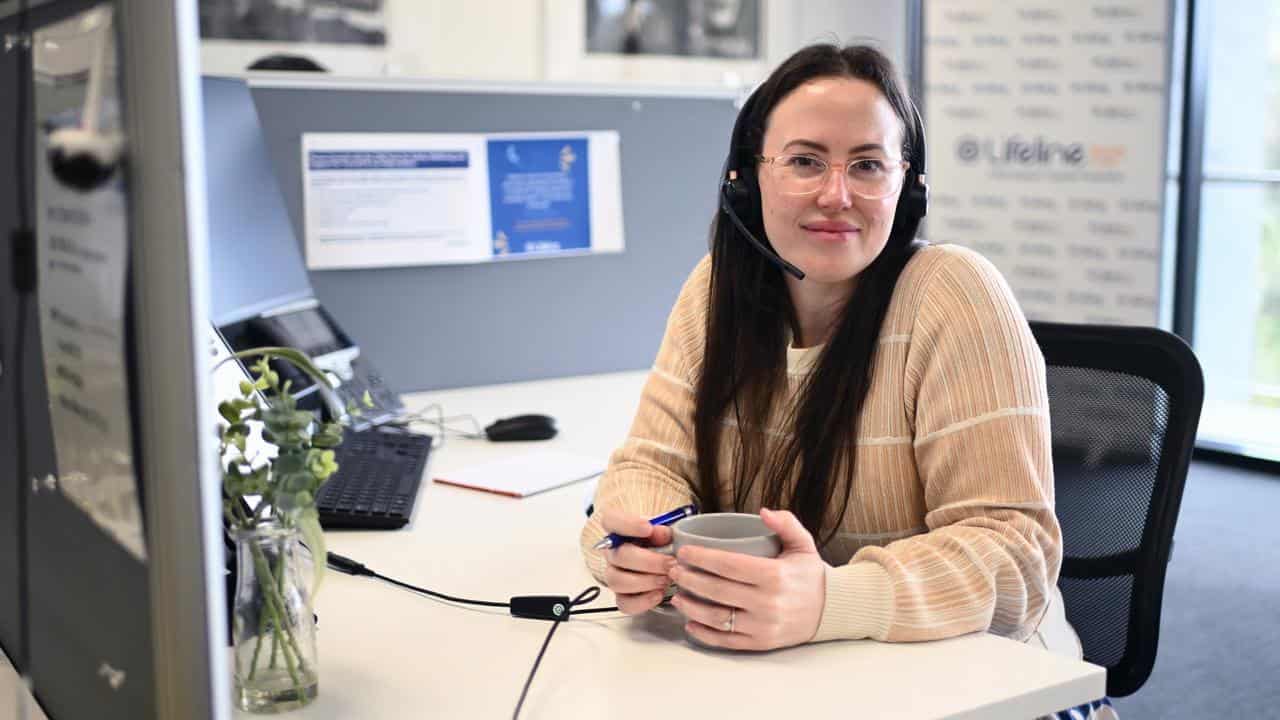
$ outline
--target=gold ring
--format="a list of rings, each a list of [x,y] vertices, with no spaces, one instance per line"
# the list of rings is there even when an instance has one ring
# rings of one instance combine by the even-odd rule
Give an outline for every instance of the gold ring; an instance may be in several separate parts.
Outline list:
[[[736,616],[736,608],[731,608],[729,618],[726,624],[726,631],[730,633],[734,632]]]

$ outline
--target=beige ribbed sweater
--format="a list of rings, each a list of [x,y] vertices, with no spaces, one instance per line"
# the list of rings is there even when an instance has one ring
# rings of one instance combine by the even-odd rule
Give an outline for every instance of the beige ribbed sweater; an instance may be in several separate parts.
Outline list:
[[[844,638],[907,641],[936,639],[984,630],[1020,640],[1035,638],[1059,651],[1078,656],[1079,650],[1061,612],[1055,586],[1061,561],[1061,533],[1053,511],[1053,481],[1043,358],[1007,284],[989,261],[957,246],[929,246],[914,254],[901,275],[883,325],[860,422],[851,502],[838,534],[821,552],[827,563],[825,605],[814,641]],[[601,508],[617,507],[649,517],[693,501],[696,472],[693,430],[694,390],[703,360],[711,259],[705,258],[689,276],[673,309],[628,438],[612,456],[594,499],[595,514],[582,530],[581,543],[588,567],[601,579],[605,558],[589,547],[605,534],[598,519]],[[774,406],[791,402],[822,348],[788,349],[788,396]],[[725,419],[721,467],[726,469],[737,435],[732,419]],[[733,492],[726,479],[722,494],[726,509],[758,511],[758,493],[747,507],[731,508]],[[1036,631],[1045,616],[1058,626],[1049,642]],[[790,432],[777,424],[784,408],[769,422],[770,435]]]

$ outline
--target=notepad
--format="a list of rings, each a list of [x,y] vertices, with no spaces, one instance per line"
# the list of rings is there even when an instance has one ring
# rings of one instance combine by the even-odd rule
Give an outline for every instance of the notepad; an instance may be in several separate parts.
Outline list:
[[[435,482],[521,498],[592,478],[602,473],[606,463],[602,459],[550,449],[539,449],[448,473],[448,477],[434,477]]]

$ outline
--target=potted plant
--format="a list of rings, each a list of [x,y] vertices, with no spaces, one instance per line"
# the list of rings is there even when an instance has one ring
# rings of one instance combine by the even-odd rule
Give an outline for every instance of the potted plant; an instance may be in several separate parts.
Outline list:
[[[218,429],[224,515],[237,547],[237,580],[233,611],[234,677],[237,705],[249,712],[277,712],[309,704],[319,691],[313,603],[324,574],[326,551],[315,500],[320,486],[338,469],[332,450],[342,442],[343,428],[339,422],[322,422],[313,411],[298,408],[289,380],[282,383],[270,364],[272,360],[290,363],[328,391],[331,383],[303,352],[287,347],[263,347],[234,353],[233,358],[257,359],[250,368],[252,379],[240,382],[238,397],[221,400],[217,408],[222,420]],[[250,437],[257,431],[276,453],[250,451]]]

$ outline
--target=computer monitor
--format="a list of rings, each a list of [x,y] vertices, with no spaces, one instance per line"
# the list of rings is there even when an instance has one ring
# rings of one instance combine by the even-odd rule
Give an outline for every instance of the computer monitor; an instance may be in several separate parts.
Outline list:
[[[289,346],[303,351],[334,379],[340,404],[335,412],[324,407],[313,383],[286,363],[272,363],[276,371],[290,381],[302,409],[325,410],[332,419],[340,419],[347,404],[362,406],[366,391],[375,406],[350,419],[353,428],[361,430],[396,419],[404,408],[399,396],[384,382],[366,353],[314,296],[296,237],[271,163],[251,90],[241,78],[202,77],[207,186],[211,293],[211,320],[235,351],[262,346]]]
[[[7,266],[2,278],[4,367],[0,379],[0,417],[7,428],[21,427],[30,463],[20,474],[6,451],[0,466],[0,508],[23,496],[26,552],[17,557],[13,542],[0,536],[0,554],[19,560],[0,564],[0,573],[22,564],[27,583],[17,591],[29,600],[24,625],[31,641],[18,649],[7,630],[0,638],[8,655],[21,657],[41,706],[50,719],[229,718],[231,693],[226,661],[220,500],[208,358],[203,354],[209,313],[204,207],[204,174],[198,66],[199,41],[195,3],[134,3],[48,0],[27,16],[36,32],[81,20],[85,11],[112,10],[111,88],[115,103],[102,105],[118,119],[125,138],[123,161],[109,177],[124,183],[114,206],[123,222],[127,273],[110,272],[92,245],[76,246],[81,261],[70,263],[89,283],[112,280],[123,309],[117,337],[128,388],[125,413],[134,441],[131,449],[145,521],[145,554],[139,558],[73,500],[57,462],[59,440],[51,422],[50,397],[62,398],[80,410],[91,409],[59,382],[94,390],[100,377],[91,365],[48,378],[52,327],[43,327],[58,289],[42,280],[40,294],[28,294],[22,363],[28,391],[24,409],[13,410],[17,324],[8,309],[17,305]],[[92,106],[73,69],[61,69],[40,80],[42,114],[29,116],[31,104],[21,110],[32,161],[45,157],[51,127],[67,119],[82,124]],[[0,54],[0,140],[7,149],[16,141],[17,52]],[[0,211],[12,208],[19,174],[5,152],[0,163]],[[0,34],[14,33],[20,24],[11,3],[0,3]],[[0,212],[5,261],[17,213]],[[23,185],[35,187],[34,161],[27,163]],[[97,206],[83,216],[92,222],[104,208]],[[32,218],[41,223],[40,206],[31,202]],[[16,429],[0,439],[16,445]],[[76,343],[68,341],[62,351],[74,354]],[[51,239],[44,227],[47,247],[65,239]],[[102,197],[89,190],[85,203]],[[0,588],[17,579],[3,576]]]
[[[220,327],[313,296],[305,267],[267,151],[251,91],[243,80],[234,78],[204,77],[202,81],[204,140],[207,180],[210,274],[214,286],[210,319]]]

